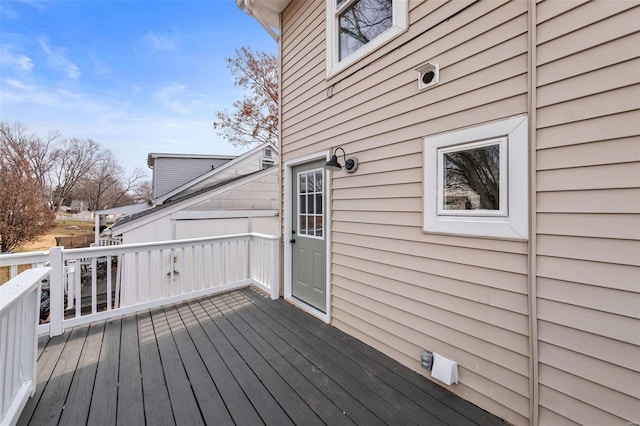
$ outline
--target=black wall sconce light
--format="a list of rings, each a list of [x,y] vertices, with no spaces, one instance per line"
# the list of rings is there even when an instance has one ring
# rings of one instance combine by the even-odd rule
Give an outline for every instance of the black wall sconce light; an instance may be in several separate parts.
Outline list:
[[[345,163],[344,168],[347,173],[352,173],[356,171],[358,164],[357,158],[354,157],[346,158],[346,154],[343,148],[337,147],[334,152],[334,153],[329,161],[325,163],[324,168],[328,170],[337,171],[342,170],[342,165],[338,161],[336,154],[338,150],[341,150],[343,154],[343,158]]]

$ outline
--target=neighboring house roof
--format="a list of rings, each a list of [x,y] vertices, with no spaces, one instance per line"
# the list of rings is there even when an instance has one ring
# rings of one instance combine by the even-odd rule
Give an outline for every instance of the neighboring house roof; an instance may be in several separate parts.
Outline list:
[[[161,158],[173,158],[196,159],[226,160],[232,160],[238,156],[232,155],[214,155],[192,154],[161,153],[149,153],[147,159],[147,164],[149,168],[153,168],[156,159]]]
[[[120,235],[123,233],[154,220],[160,216],[173,213],[199,203],[217,195],[231,190],[236,187],[278,172],[277,168],[270,168],[239,176],[237,176],[175,199],[167,201],[163,204],[129,215],[117,221],[112,228],[112,235]]]
[[[155,204],[162,204],[167,200],[181,193],[191,187],[211,177],[221,173],[235,166],[245,159],[265,148],[271,148],[274,152],[279,152],[276,146],[270,143],[263,143],[237,157],[236,157],[222,165],[194,179],[155,199]]]
[[[94,213],[99,215],[122,214],[130,214],[134,213],[154,207],[146,202],[140,202],[138,203],[131,204],[95,211]]]

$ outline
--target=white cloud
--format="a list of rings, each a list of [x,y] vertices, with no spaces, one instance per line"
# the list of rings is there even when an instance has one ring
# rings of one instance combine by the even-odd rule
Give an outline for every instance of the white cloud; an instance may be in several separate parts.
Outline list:
[[[175,29],[170,33],[158,33],[151,30],[146,33],[143,37],[144,42],[155,50],[162,51],[168,51],[175,50],[178,46],[180,41],[180,37],[177,31]]]
[[[30,57],[23,54],[18,54],[10,52],[8,49],[3,49],[0,53],[0,62],[4,66],[9,66],[16,69],[20,71],[30,71],[34,68],[34,64]]]
[[[50,63],[52,67],[66,74],[70,79],[78,79],[82,74],[79,67],[69,60],[66,56],[66,49],[62,48],[53,48],[49,46],[48,41],[46,37],[41,37],[39,40],[39,44],[41,48],[47,55]]]
[[[183,84],[172,83],[159,89],[155,94],[155,98],[165,107],[176,113],[185,115],[190,112],[190,106],[188,102],[181,101],[179,98],[184,96],[187,86]]]

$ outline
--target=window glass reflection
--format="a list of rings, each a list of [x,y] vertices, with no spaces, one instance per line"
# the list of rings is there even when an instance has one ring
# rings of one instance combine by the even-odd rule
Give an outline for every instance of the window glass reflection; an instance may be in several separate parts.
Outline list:
[[[342,13],[339,16],[339,60],[343,59],[353,52],[366,44],[392,26],[393,22],[393,9],[392,0],[360,0],[355,2]],[[339,0],[338,7],[343,3]]]

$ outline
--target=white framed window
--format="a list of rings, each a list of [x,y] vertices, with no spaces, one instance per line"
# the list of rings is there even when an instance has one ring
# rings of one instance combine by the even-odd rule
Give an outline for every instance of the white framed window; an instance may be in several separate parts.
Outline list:
[[[408,26],[408,0],[327,0],[327,77],[330,77],[370,53],[406,30]]]
[[[503,120],[424,138],[424,189],[423,200],[424,215],[423,231],[428,232],[527,240],[528,233],[528,140],[527,117],[522,115]]]

